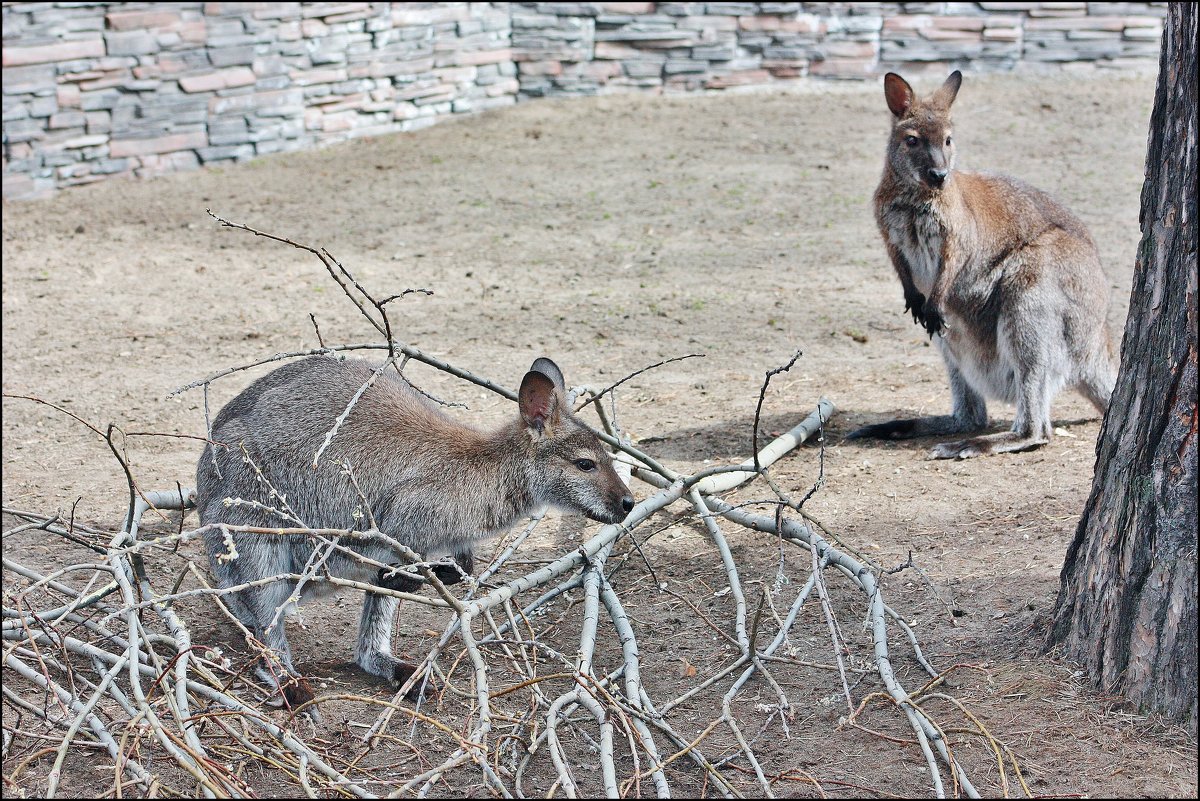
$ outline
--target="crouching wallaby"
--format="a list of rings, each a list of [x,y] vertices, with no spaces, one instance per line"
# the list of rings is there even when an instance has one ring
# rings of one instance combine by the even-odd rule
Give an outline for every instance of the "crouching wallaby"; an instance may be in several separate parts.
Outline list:
[[[361,396],[329,442],[326,436],[374,372],[367,362],[314,356],[279,368],[254,382],[220,411],[197,469],[198,508],[202,525],[359,530],[376,529],[432,561],[449,554],[457,564],[441,563],[433,570],[443,582],[454,583],[472,571],[472,543],[498,534],[542,506],[549,505],[607,523],[620,522],[635,504],[600,440],[568,409],[561,370],[549,359],[537,358],[520,385],[518,418],[490,433],[456,422],[422,397],[397,373],[385,370]],[[416,591],[423,579],[385,567],[411,562],[384,542],[346,537],[330,548],[307,536],[223,530],[218,526],[204,533],[212,570],[224,589],[282,574],[300,574],[324,557],[324,566],[318,572],[402,591]],[[293,705],[312,699],[312,690],[293,666],[281,613],[297,585],[293,580],[278,580],[240,589],[224,597],[234,613],[274,653],[256,668]],[[416,667],[392,656],[391,641],[397,598],[366,592],[354,659],[363,670],[400,685],[409,679]],[[303,592],[333,589],[319,580],[305,583]],[[356,553],[377,563],[372,567],[353,557]],[[328,443],[315,468],[313,456]]]
[[[858,429],[848,437],[902,438],[975,432],[987,426],[986,396],[1017,405],[1011,431],[940,443],[930,452],[933,458],[960,458],[1035,448],[1052,437],[1050,401],[1061,388],[1076,387],[1103,414],[1115,385],[1116,367],[1105,319],[1109,293],[1095,244],[1081,221],[1042,191],[1007,176],[954,170],[955,147],[949,111],[961,84],[962,74],[956,70],[932,96],[920,101],[906,81],[892,72],[884,76],[885,97],[894,119],[884,170],[874,198],[877,223],[903,288],[906,307],[937,343],[949,374],[953,403],[951,415],[891,421]]]

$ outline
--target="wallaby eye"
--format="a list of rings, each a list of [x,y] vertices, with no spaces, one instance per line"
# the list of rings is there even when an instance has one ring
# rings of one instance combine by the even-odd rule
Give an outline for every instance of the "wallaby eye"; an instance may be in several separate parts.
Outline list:
[[[586,472],[593,472],[596,468],[596,463],[590,459],[582,458],[584,459],[578,459],[574,461],[574,466],[581,471]]]
[[[948,135],[947,136],[945,142],[945,146],[950,146],[952,142],[952,137]]]
[[[905,143],[910,147],[916,147],[920,143],[920,139],[915,136],[910,135],[905,137]]]

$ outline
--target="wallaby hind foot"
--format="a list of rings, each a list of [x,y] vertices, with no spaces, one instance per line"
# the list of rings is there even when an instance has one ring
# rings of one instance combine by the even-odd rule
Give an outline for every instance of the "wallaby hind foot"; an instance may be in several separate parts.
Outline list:
[[[360,656],[355,663],[367,673],[384,679],[394,688],[399,689],[409,680],[418,669],[418,665],[397,658],[388,654],[374,652]],[[422,694],[423,688],[425,692],[436,688],[434,678],[430,675],[415,682],[404,695],[409,701],[417,702]]]
[[[315,704],[310,704],[315,698],[315,693],[309,681],[302,676],[290,676],[280,684],[281,693],[289,710],[299,710],[310,717],[314,723],[319,723],[321,719]]]
[[[976,437],[964,440],[940,443],[929,451],[929,459],[964,459],[985,455],[1032,450],[1048,443],[1050,437],[1022,434],[1010,431]]]
[[[267,686],[275,689],[275,695],[266,701],[267,705],[273,707],[281,707],[308,717],[315,724],[321,723],[321,717],[316,705],[308,703],[315,699],[315,693],[310,682],[303,676],[288,670],[277,662],[264,656],[255,666],[255,673]]]

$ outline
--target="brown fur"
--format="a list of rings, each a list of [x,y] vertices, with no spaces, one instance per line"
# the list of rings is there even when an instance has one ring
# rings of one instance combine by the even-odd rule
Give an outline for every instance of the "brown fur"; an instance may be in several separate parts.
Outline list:
[[[1094,243],[1082,222],[1044,192],[1005,175],[954,171],[955,146],[950,110],[963,79],[957,70],[930,98],[921,101],[899,75],[885,75],[885,98],[894,118],[883,174],[875,195],[875,213],[885,246],[903,288],[906,308],[936,341],[946,362],[953,398],[952,415],[894,421],[860,428],[849,436],[895,438],[974,432],[987,426],[985,396],[1017,404],[1012,431],[939,444],[930,454],[939,459],[1036,448],[1052,437],[1049,407],[1053,395],[1064,386],[1077,386],[1101,412],[1105,411],[1117,373],[1105,320],[1109,292]]]
[[[418,592],[424,580],[405,567],[408,554],[376,539],[348,541],[343,552],[305,538],[232,531],[233,553],[217,524],[273,529],[283,522],[318,529],[365,530],[373,527],[434,564],[432,571],[444,583],[455,583],[473,571],[472,544],[498,534],[544,504],[608,523],[620,522],[633,507],[633,499],[599,438],[570,412],[561,371],[550,359],[537,359],[522,379],[517,415],[494,431],[481,431],[450,417],[418,393],[396,370],[379,371],[362,361],[314,357],[280,367],[256,381],[222,409],[213,423],[213,438],[197,465],[197,502],[212,569],[221,587],[243,586],[270,576],[300,573],[319,555],[328,574],[405,592]],[[257,672],[281,688],[289,703],[302,703],[313,695],[294,666],[279,612],[296,601],[297,586],[288,580],[244,588],[225,597],[228,605],[257,638],[274,651],[279,667],[265,659]],[[391,655],[392,625],[398,602],[394,597],[366,593],[354,659],[367,672],[402,685],[416,667]],[[308,581],[299,596],[328,592],[329,584]],[[326,438],[343,415],[345,420],[331,440]]]

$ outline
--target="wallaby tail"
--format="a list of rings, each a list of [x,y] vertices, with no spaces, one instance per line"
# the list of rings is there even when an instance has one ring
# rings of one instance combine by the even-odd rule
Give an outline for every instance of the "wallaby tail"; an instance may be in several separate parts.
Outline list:
[[[1077,388],[1096,408],[1102,416],[1106,413],[1116,384],[1118,366],[1113,351],[1111,340],[1106,337],[1105,346],[1095,353],[1089,363],[1085,365]]]

